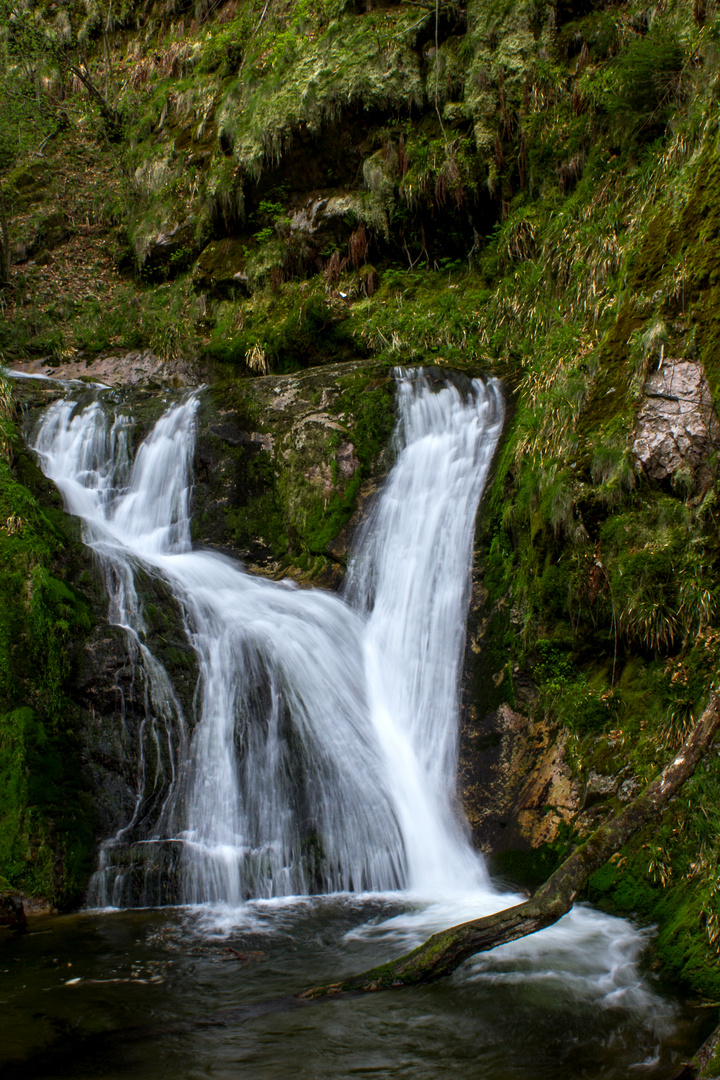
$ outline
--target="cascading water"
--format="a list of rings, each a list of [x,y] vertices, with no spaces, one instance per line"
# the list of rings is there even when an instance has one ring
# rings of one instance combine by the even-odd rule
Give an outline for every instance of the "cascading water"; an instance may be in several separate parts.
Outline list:
[[[466,886],[485,872],[468,846],[453,805],[457,762],[458,696],[476,511],[502,427],[503,407],[498,384],[475,381],[463,395],[451,384],[433,393],[423,376],[407,374],[398,387],[397,461],[368,524],[351,567],[349,601],[366,615],[363,640],[370,717],[386,767],[405,844],[409,888],[432,896]]]
[[[189,502],[197,393],[171,405],[131,460],[131,422],[119,411],[113,419],[91,396],[50,406],[34,444],[45,472],[59,485],[69,510],[82,518],[85,539],[95,552],[108,586],[110,620],[123,629],[146,708],[137,736],[140,762],[134,801],[122,829],[104,844],[88,902],[99,907],[221,902],[191,910],[203,941],[244,944],[244,934],[261,935],[278,957],[283,993],[288,932],[328,948],[335,975],[337,940],[325,941],[328,917],[345,926],[341,948],[370,955],[359,967],[379,962],[389,949],[407,949],[442,927],[500,909],[519,900],[493,888],[469,844],[454,800],[459,681],[475,514],[502,423],[502,400],[496,383],[431,380],[421,372],[399,372],[396,463],[360,536],[343,598],[246,575],[237,562],[190,547]],[[512,1057],[517,1035],[534,1026],[518,1019],[519,984],[539,1019],[556,1010],[548,1041],[580,1045],[599,1020],[598,1004],[606,1016],[593,1045],[599,1061],[617,1039],[617,1017],[625,1016],[626,1061],[655,1075],[658,1042],[672,1025],[672,1010],[644,987],[635,965],[646,939],[628,923],[578,906],[555,926],[469,962],[454,978],[464,993],[423,1052],[442,1046],[442,1058],[423,1072],[414,1045],[428,1018],[418,1028],[417,998],[400,1025],[413,1046],[388,1031],[385,1012],[364,1032],[353,1002],[347,1074],[376,1061],[377,1042],[400,1043],[391,1074],[413,1062],[418,1075],[445,1075],[447,1049],[466,1031],[452,1075],[512,1075],[538,1054],[533,1032],[531,1056]],[[174,597],[200,672],[192,715],[185,716],[167,671],[147,645],[148,621],[142,599],[148,578]],[[335,1051],[322,1064],[317,1047],[325,1044],[312,1027],[304,1044],[294,1023],[280,1066],[267,1055],[278,1040],[263,1034],[248,1061],[266,1063],[272,1076],[288,1075],[287,1054],[307,1055],[313,1075],[338,1075]],[[220,1040],[214,1027],[213,1041],[192,1046],[213,1072],[225,1051],[229,1075],[238,1072],[237,1044]],[[193,999],[213,979],[198,977],[194,950],[190,975],[179,970],[176,984]],[[388,897],[297,899],[310,893],[405,890]],[[143,983],[100,969],[87,994],[97,998],[95,982]],[[192,919],[163,911],[157,941],[164,944],[173,918]],[[159,961],[170,971],[178,953],[171,940]],[[560,1074],[554,1060],[542,1076],[578,1075],[571,1064]],[[186,1064],[173,1059],[165,1072],[179,1076]],[[158,1075],[154,1042],[147,1076]],[[337,1015],[333,1013],[331,1044],[337,1044]],[[237,999],[237,979],[231,978],[230,1002]],[[46,962],[37,976],[45,994]],[[568,1037],[568,1016],[579,1016]],[[301,951],[302,986],[308,979]]]
[[[484,879],[482,865],[470,850],[453,809],[459,671],[475,512],[502,423],[502,401],[496,383],[432,388],[421,372],[400,377],[396,465],[372,515],[351,572],[348,599],[258,579],[220,555],[190,550],[189,508],[196,394],[170,407],[141,446],[130,469],[125,417],[109,421],[97,401],[82,409],[69,400],[53,405],[43,420],[34,445],[45,470],[63,492],[68,508],[83,518],[86,539],[103,565],[111,599],[110,620],[125,629],[149,689],[148,725],[179,732],[168,755],[172,775],[148,840],[182,850],[180,899],[190,902],[223,901],[235,906],[244,899],[321,892],[410,889],[434,895]],[[165,671],[144,643],[144,619],[133,578],[138,566],[166,581],[180,605],[201,673],[198,723],[186,748],[182,713]],[[147,820],[147,777],[141,776],[134,819],[105,846],[102,868],[95,878],[95,901],[125,905],[169,898],[148,895],[147,876],[137,898],[137,872],[128,875],[126,841],[139,814]],[[158,854],[138,845],[130,862],[156,864]]]
[[[365,528],[350,570],[348,598],[365,616],[363,645],[370,716],[403,835],[408,887],[427,896],[445,895],[485,880],[483,865],[469,847],[454,806],[459,703],[458,698],[476,512],[502,426],[503,406],[497,382],[468,384],[463,394],[451,383],[433,393],[423,374],[406,373],[398,388],[397,462]]]
[[[108,620],[125,632],[128,655],[142,683],[145,716],[139,731],[139,765],[133,812],[128,822],[102,847],[100,872],[94,876],[91,892],[99,903],[121,904],[130,889],[147,899],[147,888],[137,888],[137,874],[124,872],[135,865],[131,840],[151,823],[156,835],[172,829],[172,813],[178,766],[186,744],[186,726],[181,707],[165,669],[144,642],[147,627],[136,587],[136,572],[143,564],[133,553],[133,547],[189,549],[187,476],[193,447],[178,440],[177,413],[169,412],[162,430],[154,432],[153,447],[141,446],[133,466],[130,450],[132,420],[120,410],[111,421],[96,399],[82,408],[68,398],[49,408],[38,432],[36,449],[47,475],[56,482],[69,509],[83,520],[83,538],[98,557],[109,599]],[[110,849],[122,854],[114,871],[104,872]]]

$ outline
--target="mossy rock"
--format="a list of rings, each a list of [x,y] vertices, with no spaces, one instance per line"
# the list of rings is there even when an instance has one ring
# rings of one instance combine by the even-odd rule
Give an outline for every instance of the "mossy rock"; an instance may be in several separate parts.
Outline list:
[[[133,237],[138,269],[147,281],[164,281],[175,277],[189,267],[196,258],[200,247],[196,221],[191,218],[178,224],[167,226],[160,232],[149,232],[134,230]]]
[[[362,485],[381,476],[389,464],[387,449],[394,422],[394,391],[387,362],[356,362],[328,365],[291,376],[272,376],[238,380],[228,372],[201,404],[197,454],[193,535],[196,542],[226,549],[271,573],[297,571],[302,574],[325,571],[331,562],[341,574],[344,543],[336,552],[335,543],[352,518]]]
[[[11,197],[17,209],[25,210],[31,206],[41,202],[46,198],[49,183],[52,179],[52,172],[50,167],[47,163],[40,161],[21,164],[8,175],[7,182],[6,197]]]
[[[227,238],[222,240],[214,240],[203,249],[193,269],[193,284],[196,289],[207,291],[212,297],[230,298],[248,294],[248,280],[246,270],[247,260],[245,244],[237,239]]]

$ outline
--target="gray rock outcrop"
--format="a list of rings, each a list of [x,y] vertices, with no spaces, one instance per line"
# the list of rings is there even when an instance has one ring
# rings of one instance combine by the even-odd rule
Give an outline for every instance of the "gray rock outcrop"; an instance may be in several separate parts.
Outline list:
[[[112,386],[141,386],[148,383],[156,383],[173,387],[196,386],[202,381],[202,373],[197,366],[179,357],[168,359],[159,357],[149,349],[145,349],[121,354],[86,358],[80,352],[73,357],[57,361],[52,356],[15,363],[13,370],[22,374],[46,376],[61,381],[75,379],[94,380]]]
[[[649,376],[645,384],[643,400],[639,412],[632,449],[635,462],[651,479],[660,480],[668,478],[684,465],[695,470],[713,447],[720,444],[720,422],[714,407],[711,391],[701,364],[682,360],[666,360],[662,368]]]
[[[584,809],[615,794],[618,786],[617,778],[610,776],[598,774],[595,770],[591,770],[587,779],[583,804]]]

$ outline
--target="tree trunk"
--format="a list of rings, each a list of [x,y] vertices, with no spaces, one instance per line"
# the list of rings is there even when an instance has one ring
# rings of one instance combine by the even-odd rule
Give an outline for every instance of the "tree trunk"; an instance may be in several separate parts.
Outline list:
[[[58,62],[82,83],[99,108],[105,127],[108,138],[112,140],[119,138],[122,131],[122,115],[111,106],[90,77],[87,67],[83,64],[79,65],[74,64],[63,52],[57,52]]]
[[[577,894],[592,874],[597,870],[639,830],[662,813],[670,799],[678,792],[709,748],[720,725],[720,697],[712,690],[706,709],[679,752],[656,779],[622,811],[594,832],[527,901],[495,914],[461,924],[435,934],[420,946],[396,959],[341,982],[314,987],[300,995],[305,1001],[346,992],[362,992],[427,983],[449,975],[469,957],[531,934],[556,922],[571,909]]]
[[[705,711],[676,757],[640,795],[612,820],[598,828],[537,891],[530,900],[490,916],[464,923],[434,935],[420,947],[390,962],[340,982],[313,987],[297,995],[238,1006],[212,1015],[179,1022],[171,1027],[163,1026],[163,1032],[183,1032],[189,1028],[239,1024],[264,1015],[291,1011],[316,1002],[321,1003],[347,993],[351,994],[428,983],[450,974],[465,960],[471,956],[533,933],[555,922],[571,909],[576,894],[592,873],[603,865],[632,835],[664,810],[668,802],[680,789],[710,747],[720,725],[720,698],[713,690]],[[687,1064],[674,1080],[708,1080],[720,1055],[720,1025],[692,1062]],[[102,1032],[103,1045],[109,1037],[126,1043],[131,1039],[154,1037],[158,1029],[153,1026]]]

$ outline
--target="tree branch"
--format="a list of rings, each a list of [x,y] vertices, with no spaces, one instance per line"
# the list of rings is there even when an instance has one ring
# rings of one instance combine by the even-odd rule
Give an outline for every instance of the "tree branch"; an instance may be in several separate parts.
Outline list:
[[[621,812],[594,832],[527,901],[489,916],[463,923],[435,934],[420,946],[396,959],[338,983],[326,984],[309,989],[300,995],[301,999],[311,1000],[348,992],[363,992],[428,983],[449,975],[472,955],[490,950],[538,931],[556,922],[572,908],[575,898],[590,876],[597,870],[639,830],[658,816],[691,775],[711,745],[720,725],[720,697],[712,690],[706,709],[681,749],[655,780]]]
[[[111,106],[92,80],[84,64],[82,66],[74,64],[62,50],[56,50],[57,62],[81,82],[98,106],[107,130],[107,134],[112,138],[118,136],[122,125],[122,115]]]

